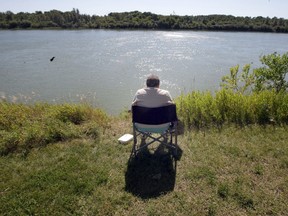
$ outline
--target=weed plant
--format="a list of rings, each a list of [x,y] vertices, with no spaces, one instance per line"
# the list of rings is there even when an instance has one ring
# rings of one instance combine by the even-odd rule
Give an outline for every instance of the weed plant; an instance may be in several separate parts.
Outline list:
[[[33,105],[16,104],[12,103],[2,102],[0,104],[0,155],[6,155],[13,152],[21,152],[26,155],[33,147],[43,147],[49,144],[61,141],[65,141],[83,137],[84,136],[96,138],[99,136],[100,130],[106,127],[108,123],[108,116],[102,111],[98,109],[94,109],[87,105],[73,105],[69,104],[55,105],[40,103]]]
[[[220,128],[225,124],[234,124],[238,126],[246,126],[252,124],[258,124],[262,125],[269,124],[275,124],[280,125],[288,123],[288,93],[283,91],[278,93],[274,91],[268,91],[255,92],[248,95],[230,90],[224,89],[220,89],[213,96],[211,92],[204,92],[194,91],[186,95],[182,95],[176,100],[179,119],[183,122],[185,126],[189,128],[193,127],[198,129],[211,127],[212,126],[216,126]]]

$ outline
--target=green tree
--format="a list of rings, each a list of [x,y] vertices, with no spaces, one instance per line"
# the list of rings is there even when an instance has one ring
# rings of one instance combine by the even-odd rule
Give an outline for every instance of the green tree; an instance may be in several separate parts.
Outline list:
[[[260,58],[261,63],[265,66],[255,69],[255,89],[256,91],[260,91],[266,89],[273,89],[277,92],[280,92],[282,90],[287,90],[288,86],[288,83],[286,79],[287,78],[286,76],[288,72],[288,52],[282,55],[278,54],[276,52],[274,53],[269,55],[265,55]]]
[[[20,22],[19,25],[20,28],[30,28],[32,25],[30,21],[24,20]]]
[[[265,66],[254,69],[251,73],[250,69],[252,65],[248,64],[244,66],[241,73],[239,75],[239,65],[235,66],[230,69],[230,74],[222,77],[222,82],[220,86],[226,89],[230,89],[236,92],[244,93],[248,90],[252,90],[257,92],[265,90],[275,90],[275,92],[285,91],[288,87],[287,75],[288,71],[288,52],[282,55],[275,53],[269,55],[265,55],[260,58],[261,63]]]
[[[9,11],[7,11],[6,14],[6,21],[12,21],[13,20],[13,16],[14,16],[13,12]]]
[[[243,68],[241,74],[239,74],[239,65],[238,65],[234,67],[230,68],[230,75],[223,76],[222,79],[221,87],[225,88],[226,89],[230,89],[234,91],[235,92],[245,93],[246,91],[250,89],[251,91],[252,84],[253,86],[255,80],[255,76],[254,72],[250,72],[251,65],[250,64],[246,64]]]

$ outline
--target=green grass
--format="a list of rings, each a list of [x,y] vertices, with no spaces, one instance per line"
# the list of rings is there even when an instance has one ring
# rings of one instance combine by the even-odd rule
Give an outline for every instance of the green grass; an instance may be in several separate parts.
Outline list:
[[[172,171],[170,158],[144,157],[127,165],[133,143],[121,145],[116,140],[125,133],[131,133],[132,128],[129,114],[123,114],[119,117],[108,117],[100,111],[87,106],[38,104],[33,106],[21,105],[1,104],[0,114],[2,153],[0,160],[0,215],[283,215],[287,215],[288,173],[288,126],[259,126],[255,125],[239,128],[233,126],[223,127],[221,131],[212,128],[203,130],[189,130],[179,137],[179,144],[183,152],[181,160],[177,162],[177,170]],[[16,146],[7,150],[7,140]]]
[[[184,182],[190,181],[188,188],[194,190],[194,195],[201,200],[202,198],[197,196],[204,190],[206,195],[211,195],[206,198],[213,203],[213,209],[219,213],[232,211],[236,214],[251,214],[264,215],[268,214],[281,215],[285,214],[285,203],[287,199],[287,189],[288,171],[286,165],[288,153],[287,129],[283,128],[271,128],[252,127],[240,129],[229,128],[219,133],[209,131],[205,135],[198,133],[188,135],[188,151],[186,151],[186,158],[191,158],[185,165],[182,170]]]

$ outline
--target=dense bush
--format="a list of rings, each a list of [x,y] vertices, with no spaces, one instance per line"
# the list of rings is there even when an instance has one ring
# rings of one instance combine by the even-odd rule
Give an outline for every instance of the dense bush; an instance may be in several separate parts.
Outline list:
[[[0,155],[7,154],[11,152],[29,152],[31,148],[45,146],[53,142],[64,141],[75,138],[86,137],[95,139],[99,137],[99,130],[107,126],[108,122],[108,117],[104,112],[86,105],[72,105],[66,104],[60,105],[36,104],[32,106],[21,104],[13,104],[5,102],[0,102]]]
[[[221,87],[233,90],[233,91],[243,93],[252,91],[257,92],[264,90],[272,90],[277,92],[284,91],[288,91],[288,76],[287,78],[288,70],[288,52],[281,55],[276,52],[271,54],[260,57],[260,60],[263,66],[255,69],[251,71],[251,64],[246,64],[243,68],[241,73],[239,70],[239,65],[234,66],[230,70],[230,74],[222,77]]]
[[[241,126],[252,124],[288,124],[288,93],[283,91],[278,93],[274,91],[265,91],[257,92],[247,95],[238,92],[234,92],[231,90],[223,89],[218,91],[213,95],[209,92],[192,92],[186,95],[181,95],[176,101],[178,109],[178,118],[188,127],[195,127],[199,129],[201,128],[213,126],[221,127],[225,124],[230,124],[232,123]]]

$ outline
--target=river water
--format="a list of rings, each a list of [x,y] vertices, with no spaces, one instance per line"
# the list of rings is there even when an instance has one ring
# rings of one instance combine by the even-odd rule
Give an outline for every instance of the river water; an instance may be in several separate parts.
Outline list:
[[[146,74],[155,73],[161,78],[161,87],[170,91],[174,99],[181,94],[196,90],[206,90],[213,91],[218,89],[222,76],[229,73],[230,68],[238,64],[242,67],[248,63],[252,63],[253,68],[262,66],[259,60],[261,55],[266,55],[275,52],[282,54],[288,51],[288,34],[223,32],[187,31],[164,31],[90,30],[30,30],[8,31],[0,31],[0,98],[17,102],[28,102],[43,101],[56,103],[69,102],[86,102],[99,107],[111,114],[116,114],[129,107],[136,90],[144,86]],[[53,61],[49,60],[54,57]]]

